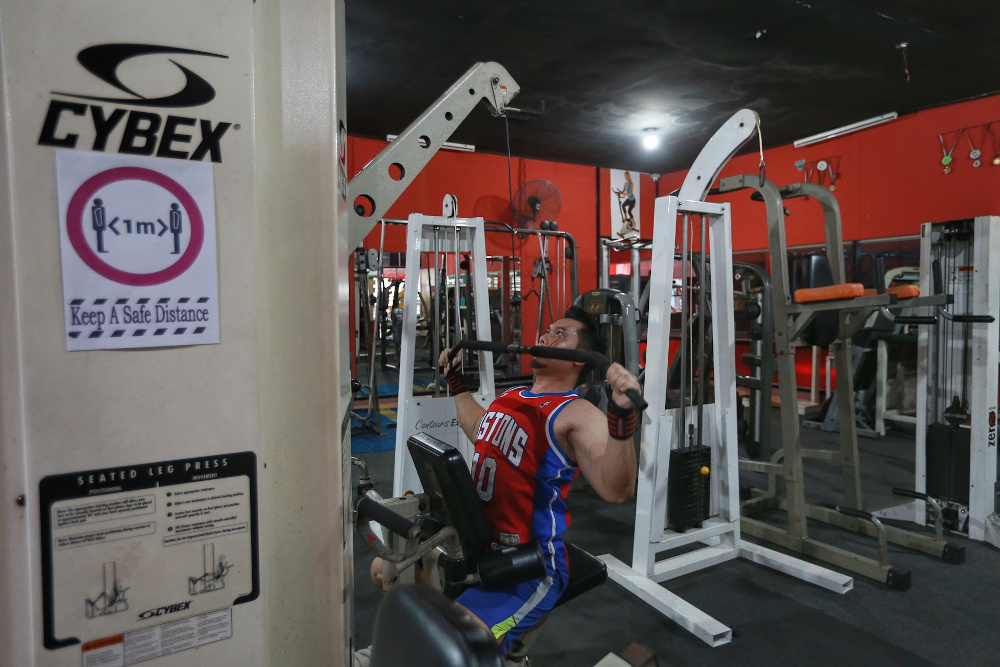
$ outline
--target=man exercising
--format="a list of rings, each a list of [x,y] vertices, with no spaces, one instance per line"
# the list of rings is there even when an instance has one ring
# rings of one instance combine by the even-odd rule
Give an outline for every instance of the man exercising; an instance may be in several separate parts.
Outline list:
[[[544,553],[547,577],[489,592],[475,585],[467,589],[456,599],[491,631],[505,655],[510,645],[554,607],[568,582],[568,556],[561,536],[571,521],[564,501],[574,477],[580,471],[602,499],[620,504],[634,496],[638,464],[632,440],[638,416],[625,391],[641,389],[637,377],[615,362],[606,371],[606,382],[611,391],[607,416],[587,400],[580,400],[575,389],[585,368],[584,363],[533,357],[534,382],[530,388],[515,387],[500,395],[485,409],[473,399],[457,370],[458,358],[449,365],[445,349],[439,360],[447,375],[463,431],[475,444],[471,474],[494,530],[494,548],[538,540]],[[593,318],[581,308],[573,307],[559,320],[551,324],[537,342],[543,346],[604,352],[603,336]]]

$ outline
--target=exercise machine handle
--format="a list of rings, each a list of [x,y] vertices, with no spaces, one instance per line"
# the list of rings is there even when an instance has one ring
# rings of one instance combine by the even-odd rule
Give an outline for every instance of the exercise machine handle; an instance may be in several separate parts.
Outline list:
[[[892,493],[896,495],[922,500],[926,501],[928,498],[927,494],[911,490],[899,488],[892,488]]]
[[[932,325],[937,324],[938,320],[937,316],[899,316],[895,316],[893,321],[897,324],[916,325]]]
[[[589,363],[601,368],[605,373],[612,362],[604,355],[594,351],[548,347],[544,346],[526,346],[499,342],[462,339],[449,353],[448,358],[449,364],[461,349],[490,351],[496,353],[526,354],[541,358],[547,358],[577,362]],[[649,405],[638,391],[630,389],[625,392],[638,411],[644,411]]]
[[[356,521],[371,520],[386,527],[394,533],[404,538],[409,538],[412,530],[418,530],[417,525],[368,496],[362,496],[355,501]]]
[[[951,319],[955,322],[964,323],[991,323],[995,321],[995,317],[988,315],[953,315]]]

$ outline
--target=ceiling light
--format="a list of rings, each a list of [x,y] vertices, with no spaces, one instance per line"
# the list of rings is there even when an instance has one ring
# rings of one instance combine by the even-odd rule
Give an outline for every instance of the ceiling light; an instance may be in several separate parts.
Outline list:
[[[652,150],[656,148],[660,145],[660,138],[655,133],[658,128],[645,128],[642,143],[644,148],[648,150]]]
[[[898,112],[891,112],[886,114],[824,132],[794,141],[792,146],[799,148],[827,140],[843,136],[854,132],[872,127],[898,118]]]

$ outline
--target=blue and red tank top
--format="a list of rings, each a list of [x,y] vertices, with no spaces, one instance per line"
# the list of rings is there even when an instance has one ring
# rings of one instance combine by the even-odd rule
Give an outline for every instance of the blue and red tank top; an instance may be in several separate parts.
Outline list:
[[[535,539],[539,541],[548,561],[561,547],[561,536],[570,523],[570,516],[564,500],[579,469],[556,440],[554,432],[554,422],[559,413],[578,396],[576,392],[536,394],[524,387],[514,387],[493,400],[478,426],[472,465],[472,475],[486,513],[494,529],[495,546],[512,546]]]

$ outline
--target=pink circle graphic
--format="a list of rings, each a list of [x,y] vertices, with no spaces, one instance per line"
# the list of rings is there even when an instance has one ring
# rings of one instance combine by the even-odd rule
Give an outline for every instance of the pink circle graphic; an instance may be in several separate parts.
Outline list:
[[[193,197],[176,181],[156,171],[138,167],[119,167],[98,173],[84,182],[72,196],[67,211],[66,224],[70,243],[80,258],[87,266],[106,279],[122,284],[133,286],[150,286],[162,284],[180,276],[194,263],[200,253],[204,238],[204,224],[200,211]],[[122,270],[108,264],[90,247],[84,235],[84,215],[88,204],[100,189],[113,183],[127,180],[143,181],[159,186],[172,194],[186,211],[191,232],[190,241],[184,253],[171,265],[164,269],[149,273],[135,273]]]

